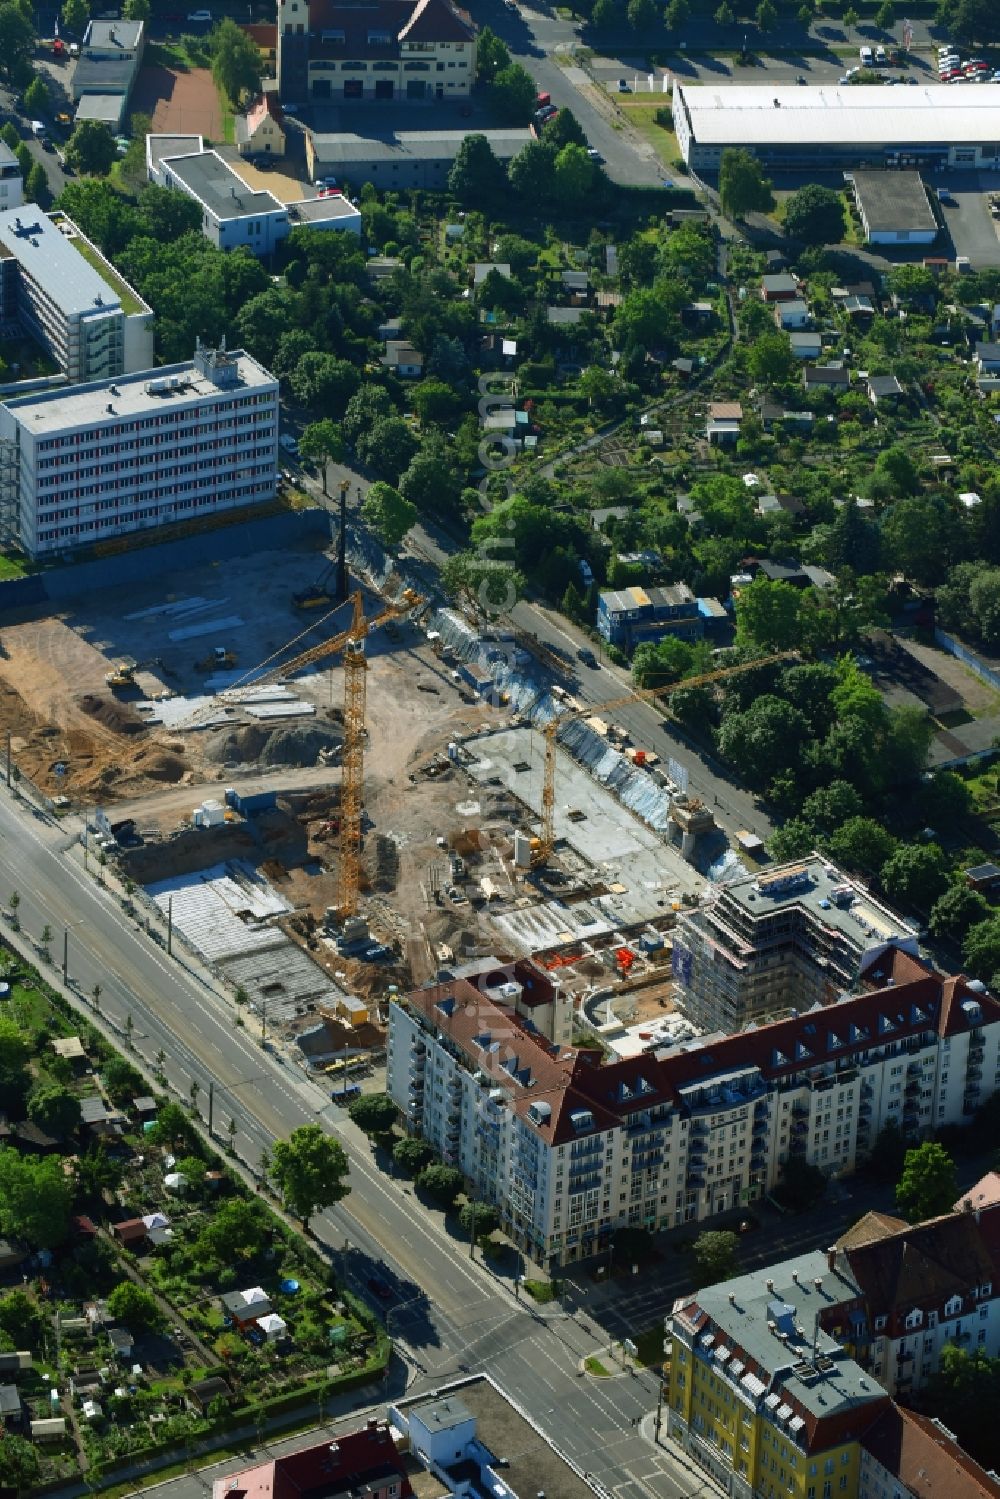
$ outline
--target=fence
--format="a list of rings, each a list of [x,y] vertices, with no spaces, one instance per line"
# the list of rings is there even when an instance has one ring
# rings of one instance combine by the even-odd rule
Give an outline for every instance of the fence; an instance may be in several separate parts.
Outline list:
[[[983,680],[1000,691],[1000,673],[988,666],[969,649],[936,626],[934,633],[936,643],[970,669]]]

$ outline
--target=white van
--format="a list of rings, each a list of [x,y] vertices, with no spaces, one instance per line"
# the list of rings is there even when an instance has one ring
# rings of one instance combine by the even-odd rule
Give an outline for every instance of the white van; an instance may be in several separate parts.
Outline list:
[[[874,54],[872,48],[868,46],[862,46],[859,50],[859,56],[862,67],[869,68],[873,66],[874,62]]]

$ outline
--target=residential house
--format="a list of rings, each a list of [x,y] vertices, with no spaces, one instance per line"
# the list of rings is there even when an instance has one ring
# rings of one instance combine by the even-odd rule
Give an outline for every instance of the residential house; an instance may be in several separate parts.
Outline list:
[[[23,1372],[31,1370],[33,1366],[33,1359],[30,1351],[20,1351],[0,1352],[0,1375],[16,1377]]]
[[[262,1288],[254,1287],[222,1295],[220,1299],[224,1315],[230,1319],[237,1330],[241,1331],[252,1325],[261,1317],[269,1315],[273,1312],[273,1308]]]
[[[953,1434],[938,1420],[893,1403],[889,1409],[882,1412],[862,1437],[858,1499],[1000,1499],[1000,1482],[995,1473],[986,1473],[958,1444]]]
[[[818,1315],[829,1296],[843,1291],[823,1252],[812,1251],[785,1262],[702,1289],[676,1300],[667,1323],[672,1348],[666,1401],[666,1433],[734,1499],[782,1493],[805,1499],[813,1474],[827,1473],[827,1493],[857,1496],[863,1434],[890,1405],[889,1396],[825,1329]]]
[[[81,1038],[77,1036],[55,1038],[51,1041],[50,1045],[55,1055],[67,1061],[77,1075],[87,1067],[88,1059]]]
[[[333,1438],[217,1479],[213,1484],[212,1499],[358,1499],[412,1499],[414,1492],[388,1425],[373,1420],[362,1430]]]
[[[979,375],[993,375],[1000,374],[1000,343],[982,341],[975,345],[975,359]]]
[[[112,1226],[113,1237],[122,1245],[134,1250],[139,1248],[145,1242],[147,1234],[146,1224],[141,1217],[120,1221]]]
[[[560,279],[563,291],[575,305],[585,305],[590,296],[590,281],[588,273],[582,270],[567,269],[562,271]]]
[[[408,341],[396,339],[387,339],[385,351],[380,362],[402,378],[419,378],[423,371],[423,354]]]
[[[803,382],[807,391],[814,391],[826,389],[836,392],[847,390],[851,382],[850,371],[842,364],[835,363],[824,365],[806,365],[803,374]]]
[[[850,294],[845,297],[841,305],[845,314],[855,322],[864,325],[870,324],[875,314],[875,308],[872,298],[867,295]]]
[[[710,444],[720,446],[734,446],[738,440],[743,416],[743,408],[739,402],[713,401],[709,403],[706,427],[706,438]]]
[[[123,1364],[131,1364],[134,1357],[135,1340],[129,1329],[119,1326],[113,1326],[107,1329],[107,1336],[115,1358]]]
[[[230,1403],[233,1399],[233,1391],[227,1382],[220,1377],[215,1376],[192,1382],[186,1389],[185,1394],[188,1405],[200,1414],[205,1414],[212,1403],[218,1400]]]
[[[894,404],[905,398],[905,392],[898,378],[892,374],[881,376],[869,376],[866,381],[866,385],[871,403],[876,406],[884,402]]]
[[[788,302],[800,298],[800,283],[795,276],[787,272],[781,272],[774,274],[765,274],[761,280],[761,294],[764,301],[770,303]]]
[[[687,640],[697,640],[703,636],[703,623],[695,596],[686,584],[678,583],[667,586],[645,588],[637,586],[600,592],[598,604],[597,629],[604,639],[629,653],[640,643],[655,642],[669,636]]]
[[[602,532],[609,520],[626,520],[632,513],[631,507],[622,505],[616,506],[596,507],[588,512],[593,529]]]
[[[820,334],[815,330],[808,331],[794,331],[789,334],[789,341],[792,351],[798,359],[814,360],[820,356],[822,349],[822,342]]]
[[[24,1415],[20,1393],[15,1384],[0,1384],[0,1422],[3,1428],[13,1431],[21,1430]]]
[[[351,5],[348,0],[280,0],[277,13],[277,75],[279,95],[284,102],[309,103],[367,102],[435,105],[469,98],[475,71],[475,29],[470,18],[447,0],[375,0],[368,6]]]
[[[711,996],[713,953],[696,954],[689,913],[684,912],[675,937],[673,971],[686,1008],[692,980],[700,984],[706,1027],[716,1032],[682,1049],[653,1051],[601,1065],[590,1052],[551,1047],[519,1016],[460,979],[444,981],[390,1003],[387,1088],[408,1125],[464,1174],[476,1195],[497,1205],[504,1231],[529,1255],[548,1268],[605,1251],[617,1227],[656,1229],[708,1221],[773,1191],[788,1160],[797,1157],[841,1178],[851,1174],[891,1120],[911,1142],[971,1118],[1000,1062],[1000,1003],[960,977],[946,977],[891,945],[898,926],[884,909],[834,871],[807,915],[787,902],[758,914],[768,930],[753,930],[757,905],[746,905],[747,920],[727,934],[719,922],[711,929],[724,977],[733,947],[761,986],[780,969],[788,976],[787,1018],[736,1033],[724,1024],[733,1008]],[[837,998],[859,980],[866,988],[853,999]],[[740,1023],[769,1011],[746,1004]],[[852,893],[850,908],[832,893],[845,885]],[[528,1195],[522,1185],[529,1165],[533,1187]]]
[[[681,320],[683,326],[694,331],[703,332],[713,324],[716,316],[716,310],[712,303],[707,301],[699,301],[688,304],[681,311]]]
[[[799,330],[808,328],[811,320],[808,304],[800,299],[778,301],[774,308],[774,319],[777,327],[785,331]]]
[[[0,1238],[0,1271],[7,1271],[15,1268],[28,1258],[29,1250],[18,1241],[7,1238]]]
[[[476,262],[473,266],[473,284],[474,288],[480,287],[490,274],[494,272],[506,279],[511,279],[511,267],[509,263],[501,262]]]
[[[694,369],[694,360],[685,356],[680,356],[671,361],[670,367],[685,381],[689,379]]]
[[[236,116],[235,129],[237,147],[240,155],[246,157],[283,158],[286,152],[286,132],[282,107],[276,93],[261,93],[249,104],[244,112]]]
[[[785,254],[777,249],[772,249],[765,252],[764,258],[768,274],[774,274],[788,269],[789,262]]]
[[[69,84],[70,95],[77,105],[75,121],[97,120],[105,124],[114,133],[121,127],[133,87],[141,66],[145,42],[145,27],[142,21],[131,21],[112,17],[89,20]]]
[[[377,336],[380,341],[385,342],[392,340],[398,340],[402,338],[402,319],[398,317],[390,317],[379,325],[377,331]]]
[[[979,865],[967,868],[964,873],[966,882],[969,887],[989,897],[1000,893],[1000,865],[992,862],[986,862]]]
[[[954,1344],[966,1344],[994,1359],[1000,1351],[1000,1207],[986,1207],[967,1212],[954,1212],[914,1225],[879,1214],[866,1215],[840,1238],[829,1257],[844,1289],[823,1310],[820,1321],[867,1367],[890,1394],[909,1399],[927,1384],[940,1367],[942,1350]]]
[[[580,306],[561,306],[549,305],[546,310],[546,316],[548,324],[559,328],[574,328],[581,322],[586,309]]]

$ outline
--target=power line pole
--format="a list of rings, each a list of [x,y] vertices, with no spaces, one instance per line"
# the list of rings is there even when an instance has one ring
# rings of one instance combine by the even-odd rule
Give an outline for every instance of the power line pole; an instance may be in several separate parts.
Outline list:
[[[172,915],[173,895],[168,896],[167,917],[167,955],[172,956]]]
[[[64,986],[68,981],[68,927],[64,927],[63,955],[62,964],[62,975]]]
[[[210,1139],[213,1135],[214,1101],[214,1081],[210,1081],[209,1085],[208,1106],[208,1117],[207,1126]]]

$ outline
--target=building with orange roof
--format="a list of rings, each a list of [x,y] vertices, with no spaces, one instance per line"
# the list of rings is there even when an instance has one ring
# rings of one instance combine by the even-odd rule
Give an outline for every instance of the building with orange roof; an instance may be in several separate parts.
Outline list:
[[[262,93],[253,100],[242,114],[237,115],[235,127],[236,141],[240,155],[246,157],[283,158],[286,151],[286,135],[283,111],[277,95],[273,93]]]

